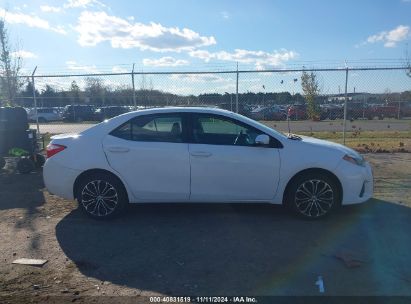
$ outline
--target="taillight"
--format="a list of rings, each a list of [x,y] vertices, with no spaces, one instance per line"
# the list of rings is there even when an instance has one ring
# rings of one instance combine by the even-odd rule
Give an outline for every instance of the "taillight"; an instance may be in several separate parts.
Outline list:
[[[55,144],[49,144],[46,149],[47,158],[49,158],[62,151],[67,148],[65,147],[67,146]]]

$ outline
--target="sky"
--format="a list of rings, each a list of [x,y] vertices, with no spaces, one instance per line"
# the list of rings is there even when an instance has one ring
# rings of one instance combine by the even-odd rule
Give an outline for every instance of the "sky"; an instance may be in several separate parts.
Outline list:
[[[399,63],[405,59],[411,36],[411,0],[346,0],[342,1],[316,0],[255,0],[251,1],[237,0],[142,0],[138,1],[90,0],[24,0],[10,1],[0,0],[0,14],[6,21],[11,43],[17,48],[13,56],[20,56],[24,63],[24,71],[30,72],[38,65],[38,73],[52,73],[73,72],[78,73],[123,72],[131,71],[134,62],[136,71],[169,70],[233,70],[238,62],[240,68],[259,70],[307,66],[343,66],[345,62],[362,65]]]

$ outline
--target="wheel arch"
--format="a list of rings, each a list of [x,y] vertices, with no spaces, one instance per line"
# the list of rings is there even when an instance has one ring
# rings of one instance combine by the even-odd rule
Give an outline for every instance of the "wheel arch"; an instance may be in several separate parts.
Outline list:
[[[117,175],[110,171],[104,169],[100,169],[94,168],[96,169],[91,169],[84,171],[78,176],[77,177],[73,185],[73,196],[76,200],[77,198],[77,188],[82,180],[85,178],[90,176],[94,174],[105,174],[109,175],[118,181],[123,187],[125,191],[125,193],[127,197],[127,201],[129,201],[129,195],[128,190],[124,182]]]
[[[293,175],[288,181],[283,193],[282,203],[286,205],[287,199],[287,195],[288,195],[290,190],[289,190],[291,186],[296,179],[298,177],[302,175],[319,173],[324,174],[330,177],[336,184],[338,188],[339,196],[338,200],[338,204],[342,204],[341,203],[343,199],[343,190],[342,185],[339,179],[335,174],[330,171],[326,169],[313,167],[314,168],[308,168],[300,171]]]

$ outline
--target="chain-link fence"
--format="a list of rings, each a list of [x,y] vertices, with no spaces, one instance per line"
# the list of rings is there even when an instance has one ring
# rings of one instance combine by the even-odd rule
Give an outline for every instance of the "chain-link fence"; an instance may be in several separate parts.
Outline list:
[[[25,83],[16,102],[26,108],[34,127],[37,123],[40,132],[54,134],[70,132],[79,132],[98,122],[129,111],[152,107],[179,106],[198,106],[217,107],[233,111],[260,121],[280,131],[294,133],[332,140],[350,145],[360,150],[370,151],[377,150],[410,150],[411,80],[409,67],[357,68],[318,69],[242,70],[211,72],[149,72],[67,75],[35,75],[23,78]]]

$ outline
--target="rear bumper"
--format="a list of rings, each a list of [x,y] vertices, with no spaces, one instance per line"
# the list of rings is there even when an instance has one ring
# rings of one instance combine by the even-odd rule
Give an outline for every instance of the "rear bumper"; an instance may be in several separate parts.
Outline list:
[[[77,177],[80,175],[81,171],[68,168],[63,166],[51,158],[46,160],[43,170],[43,177],[45,185],[48,191],[52,194],[57,195],[65,199],[72,200],[74,199],[73,190],[74,183]]]

